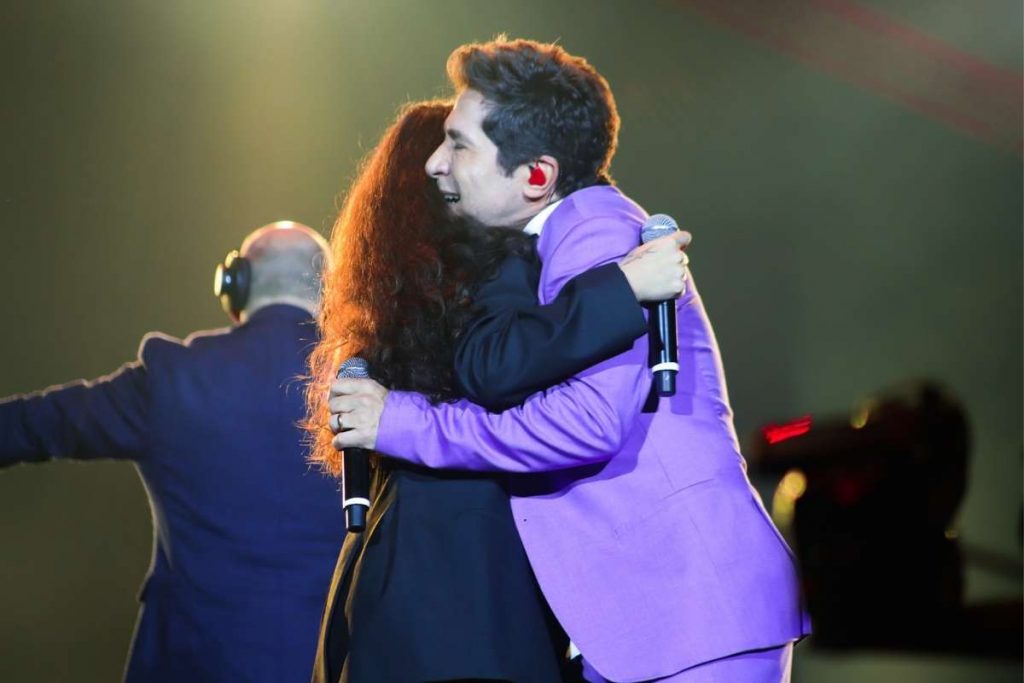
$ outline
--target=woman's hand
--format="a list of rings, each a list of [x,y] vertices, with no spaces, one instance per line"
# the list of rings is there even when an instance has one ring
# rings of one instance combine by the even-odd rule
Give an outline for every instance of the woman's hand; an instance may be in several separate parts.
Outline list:
[[[651,241],[632,250],[619,264],[636,297],[639,302],[653,302],[664,301],[681,296],[685,291],[685,285],[688,275],[688,258],[685,252],[691,241],[691,234],[685,231],[678,231],[672,234]]]

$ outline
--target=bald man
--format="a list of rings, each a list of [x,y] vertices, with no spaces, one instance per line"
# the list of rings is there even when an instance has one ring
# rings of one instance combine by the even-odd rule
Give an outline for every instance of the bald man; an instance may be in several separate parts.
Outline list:
[[[257,311],[271,305],[284,304],[301,308],[315,315],[319,300],[322,268],[329,256],[329,246],[321,235],[304,225],[290,221],[279,221],[253,231],[243,241],[240,253],[251,265],[249,293],[237,310],[238,317],[242,322]]]
[[[314,314],[317,307],[321,269],[329,252],[324,239],[306,226],[282,221],[252,232],[234,259],[218,270],[220,297],[237,323],[229,329],[193,333],[183,341],[153,333],[143,338],[137,359],[108,376],[0,400],[0,466],[58,459],[120,459],[134,462],[150,499],[155,529],[153,560],[140,594],[141,609],[125,674],[127,682],[200,681],[308,681],[316,649],[317,627],[344,530],[336,488],[330,480],[307,470],[298,422],[304,415],[303,388],[298,379],[306,373],[307,354],[315,340]]]

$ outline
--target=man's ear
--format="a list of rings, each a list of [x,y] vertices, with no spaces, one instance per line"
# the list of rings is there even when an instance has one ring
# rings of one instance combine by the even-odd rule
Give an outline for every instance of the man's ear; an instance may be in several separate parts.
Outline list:
[[[556,159],[546,154],[523,166],[524,176],[523,192],[526,199],[531,202],[542,201],[548,201],[554,196],[559,174],[559,166]]]

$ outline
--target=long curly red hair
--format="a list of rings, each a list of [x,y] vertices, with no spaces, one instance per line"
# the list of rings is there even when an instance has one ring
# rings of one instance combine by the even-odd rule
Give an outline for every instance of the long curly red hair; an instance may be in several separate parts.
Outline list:
[[[444,224],[443,201],[423,169],[426,160],[443,139],[443,122],[452,105],[439,101],[408,105],[364,160],[342,206],[331,235],[332,267],[325,273],[319,318],[320,340],[310,356],[310,382],[307,389],[308,427],[312,441],[311,460],[333,474],[340,473],[341,456],[331,445],[332,434],[327,427],[327,390],[342,360],[356,355],[368,360],[373,377],[388,387],[386,374],[394,371],[393,342],[410,333],[405,319],[409,313],[424,307],[443,319],[444,302],[439,283],[439,227]]]
[[[328,428],[327,391],[342,361],[355,355],[367,360],[371,377],[387,388],[420,392],[436,402],[458,398],[459,394],[452,361],[456,339],[473,312],[472,295],[476,283],[496,273],[498,265],[510,252],[531,258],[531,242],[520,230],[477,228],[452,219],[434,181],[425,174],[425,161],[443,140],[443,122],[453,106],[447,100],[408,104],[365,160],[345,199],[331,234],[332,265],[325,275],[319,318],[320,340],[311,353],[305,427],[311,444],[310,461],[333,475],[341,474],[342,455],[331,445],[333,435]]]

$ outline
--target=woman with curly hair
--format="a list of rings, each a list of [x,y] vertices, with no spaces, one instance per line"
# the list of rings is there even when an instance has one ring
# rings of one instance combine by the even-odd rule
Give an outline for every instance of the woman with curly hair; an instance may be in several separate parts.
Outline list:
[[[467,473],[430,471],[375,457],[372,480],[373,500],[365,533],[346,536],[324,615],[314,680],[378,681],[484,679],[557,682],[565,643],[539,592],[512,521],[507,492],[499,478]],[[327,388],[343,359],[358,356],[367,360],[371,376],[386,387],[414,390],[441,402],[458,397],[452,362],[454,340],[471,315],[471,287],[510,252],[529,259],[530,239],[517,231],[477,231],[447,218],[442,197],[424,171],[424,163],[443,138],[443,122],[452,105],[442,101],[408,105],[366,159],[347,196],[332,234],[333,267],[325,276],[320,322],[321,340],[311,355],[311,379],[308,396],[313,461],[335,476],[341,476],[341,454],[331,445],[332,433],[327,427]]]

